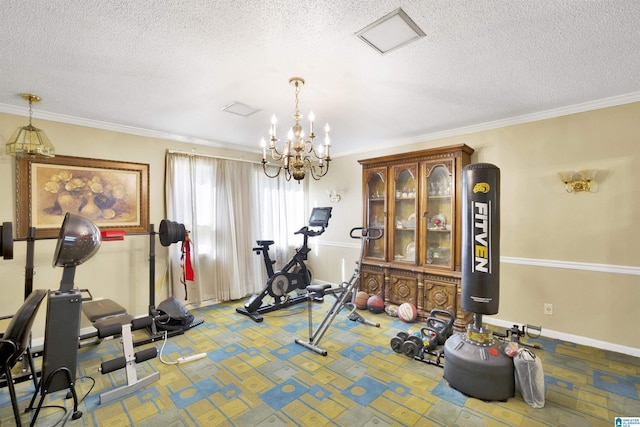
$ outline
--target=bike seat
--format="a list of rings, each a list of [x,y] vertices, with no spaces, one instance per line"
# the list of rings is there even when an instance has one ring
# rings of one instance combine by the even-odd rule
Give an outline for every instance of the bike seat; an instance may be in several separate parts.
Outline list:
[[[317,284],[315,285],[310,285],[306,287],[307,292],[316,294],[320,296],[324,295],[324,291],[332,286],[329,284]]]
[[[273,240],[258,240],[256,241],[257,245],[264,247],[267,247],[275,243],[274,242]]]

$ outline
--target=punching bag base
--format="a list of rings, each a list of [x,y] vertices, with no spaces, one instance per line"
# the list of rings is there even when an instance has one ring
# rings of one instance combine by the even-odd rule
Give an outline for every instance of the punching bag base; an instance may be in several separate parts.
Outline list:
[[[513,359],[505,355],[501,350],[499,344],[495,342],[490,345],[478,345],[465,339],[464,334],[456,333],[445,342],[445,352],[444,377],[451,387],[466,395],[487,401],[503,401],[515,395],[515,380]]]

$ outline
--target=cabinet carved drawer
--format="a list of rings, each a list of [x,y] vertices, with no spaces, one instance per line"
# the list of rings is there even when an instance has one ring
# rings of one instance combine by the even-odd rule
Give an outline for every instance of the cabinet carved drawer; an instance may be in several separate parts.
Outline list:
[[[401,304],[404,302],[410,302],[417,306],[418,305],[417,296],[417,276],[409,272],[401,271],[391,271],[390,276],[389,292],[387,296],[386,300],[393,304]]]
[[[440,309],[448,311],[455,314],[456,312],[456,302],[457,290],[455,284],[448,284],[440,282],[427,280],[429,281],[425,281],[425,302],[424,306],[426,311],[429,312],[433,309]]]
[[[360,281],[360,290],[366,292],[370,295],[377,295],[384,298],[384,277],[385,277],[383,269],[371,266],[363,266]]]

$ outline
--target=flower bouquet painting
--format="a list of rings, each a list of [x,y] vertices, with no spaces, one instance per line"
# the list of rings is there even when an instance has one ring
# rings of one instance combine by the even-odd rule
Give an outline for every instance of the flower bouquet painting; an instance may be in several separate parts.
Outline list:
[[[24,228],[24,214],[28,212],[29,224],[38,230],[40,235],[44,235],[41,230],[53,229],[54,235],[67,212],[83,216],[93,221],[101,228],[115,228],[138,231],[145,231],[148,226],[148,165],[133,163],[115,162],[104,160],[57,156],[50,159],[30,159],[20,158],[18,166],[18,229],[19,235]],[[24,195],[25,182],[20,181],[28,181],[29,194]],[[20,163],[27,163],[21,168]]]

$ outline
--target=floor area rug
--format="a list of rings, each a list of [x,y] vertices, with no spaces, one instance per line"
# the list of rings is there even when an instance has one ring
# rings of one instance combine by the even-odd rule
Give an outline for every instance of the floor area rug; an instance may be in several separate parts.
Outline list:
[[[533,351],[542,360],[545,378],[545,407],[537,410],[526,404],[516,386],[516,396],[505,401],[489,402],[466,396],[448,385],[441,367],[423,363],[394,352],[389,341],[400,331],[419,326],[406,324],[393,317],[361,311],[362,315],[381,324],[379,328],[348,320],[345,312],[339,314],[320,343],[329,354],[324,357],[296,344],[294,338],[308,339],[307,304],[300,304],[266,314],[260,324],[234,310],[244,302],[236,301],[191,311],[203,323],[183,334],[142,346],[137,351],[154,345],[163,356],[135,364],[138,379],[159,371],[159,379],[138,391],[105,404],[99,402],[100,394],[128,383],[125,368],[104,375],[99,372],[101,362],[123,355],[120,339],[112,339],[79,349],[79,364],[76,387],[83,416],[77,420],[66,419],[67,426],[140,426],[144,427],[215,426],[497,426],[615,426],[616,417],[640,417],[640,359],[629,356],[542,337],[530,341],[540,344],[542,349]],[[63,390],[46,396],[44,409],[38,418],[38,426],[61,425],[70,404]],[[0,427],[15,425],[7,387],[0,389]],[[26,381],[16,385],[21,408],[26,408],[33,394],[33,383]],[[319,322],[333,302],[328,296],[326,302],[313,304],[313,320]],[[207,353],[205,358],[180,364],[166,364],[197,353]],[[22,421],[28,426],[29,414],[23,414]]]

